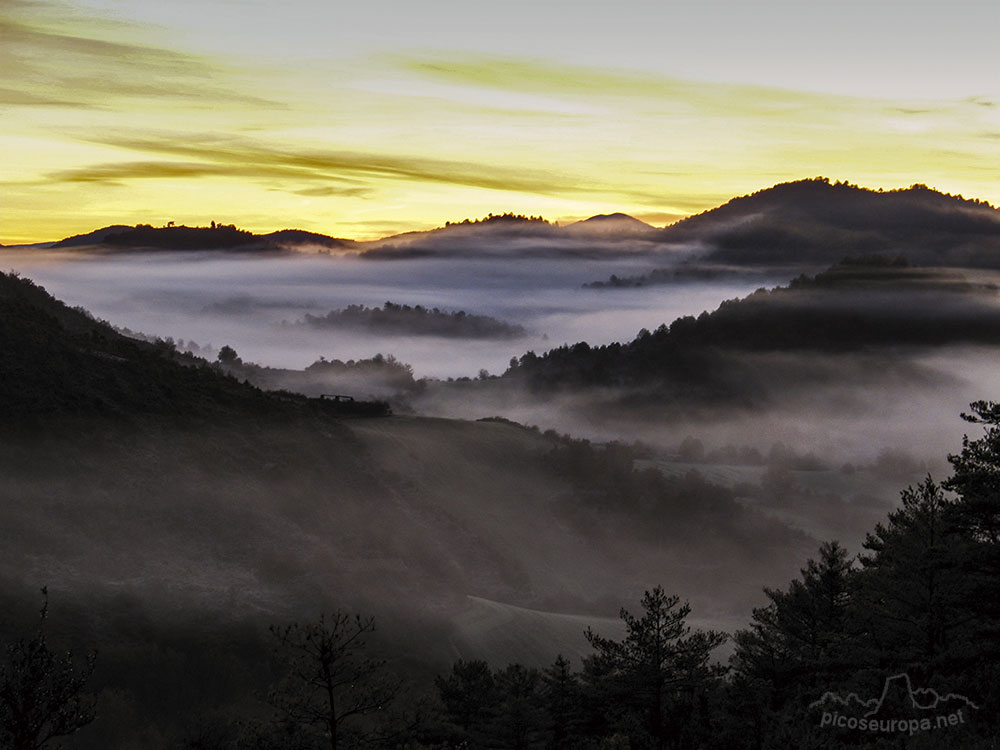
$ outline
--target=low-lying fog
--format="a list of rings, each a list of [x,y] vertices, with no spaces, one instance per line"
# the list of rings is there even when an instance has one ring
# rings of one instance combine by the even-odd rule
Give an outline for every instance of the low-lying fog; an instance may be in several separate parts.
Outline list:
[[[326,256],[255,257],[217,254],[72,255],[7,249],[0,260],[63,299],[119,326],[162,337],[235,348],[246,362],[300,369],[319,358],[359,359],[381,352],[413,365],[416,377],[474,377],[470,380],[412,385],[396,412],[475,419],[495,415],[597,441],[642,441],[633,466],[659,469],[672,483],[650,511],[632,473],[615,474],[590,453],[558,447],[550,437],[501,423],[400,418],[345,421],[320,441],[310,426],[269,431],[228,422],[197,435],[160,428],[139,441],[111,435],[107,448],[77,439],[25,458],[42,469],[0,482],[7,504],[10,550],[0,565],[0,579],[79,582],[90,576],[111,590],[139,590],[148,601],[173,601],[170,587],[266,617],[290,615],[319,590],[323,597],[368,596],[351,604],[433,628],[438,657],[524,658],[524,647],[580,654],[580,616],[606,616],[659,582],[694,605],[694,623],[731,630],[745,626],[753,607],[764,603],[761,586],[784,586],[823,540],[838,539],[855,555],[867,534],[899,502],[899,491],[932,471],[938,481],[950,474],[946,455],[960,451],[962,433],[981,434],[958,417],[973,399],[1000,399],[995,340],[856,347],[730,348],[707,361],[726,388],[700,400],[612,380],[538,391],[514,378],[476,379],[479,369],[502,373],[512,357],[572,342],[630,341],[638,330],[717,308],[720,302],[789,281],[748,276],[616,289],[583,288],[583,283],[663,267],[663,257],[617,259],[435,258],[378,261]],[[388,301],[496,318],[528,329],[525,337],[489,339],[385,335],[288,323],[354,305],[379,306]],[[516,648],[495,638],[511,621],[528,634]],[[948,302],[970,322],[982,317],[960,291]],[[916,303],[907,287],[901,315],[910,331]],[[56,461],[67,470],[50,485],[38,482]],[[863,295],[832,298],[854,311]],[[659,359],[652,359],[652,380],[665,380]],[[996,304],[993,290],[977,299],[983,305]],[[934,313],[941,319],[945,297],[935,298]]]
[[[250,256],[219,253],[164,253],[99,255],[10,248],[0,251],[0,263],[29,277],[69,304],[81,306],[115,325],[157,336],[197,342],[210,359],[224,343],[235,348],[243,360],[273,367],[300,369],[319,359],[362,359],[380,352],[412,365],[415,377],[445,378],[504,372],[511,357],[583,340],[593,345],[632,339],[639,330],[716,308],[722,300],[742,297],[760,287],[787,283],[788,279],[733,274],[724,279],[681,280],[640,288],[583,288],[584,283],[616,276],[637,276],[664,265],[663,254],[606,258],[568,257],[418,258],[382,261],[327,255]],[[968,426],[957,417],[972,399],[1000,397],[1000,381],[990,349],[956,348],[885,352],[882,360],[786,353],[783,368],[792,380],[773,385],[779,397],[773,409],[744,413],[695,410],[690,418],[665,420],[654,410],[611,409],[588,393],[532,396],[504,382],[440,384],[407,398],[418,413],[470,419],[494,414],[591,439],[643,440],[659,446],[672,446],[689,434],[710,445],[783,442],[811,450],[835,462],[871,460],[885,449],[898,450],[935,463],[940,473],[946,453],[956,451]],[[388,334],[376,332],[282,324],[354,305],[381,306],[385,301],[490,316],[525,328],[525,337],[494,339]]]
[[[575,391],[553,394],[531,394],[503,381],[439,384],[410,399],[418,414],[473,420],[494,413],[522,423],[601,442],[609,440],[638,441],[669,450],[688,436],[702,441],[708,449],[728,445],[752,445],[764,450],[777,442],[817,454],[831,469],[850,463],[868,463],[885,451],[902,453],[925,462],[939,479],[948,473],[947,454],[960,451],[962,434],[978,435],[981,429],[960,419],[973,400],[1000,398],[1000,374],[995,365],[997,351],[968,347],[950,347],[940,351],[917,354],[897,353],[901,361],[889,364],[888,358],[845,357],[825,362],[821,355],[786,355],[792,368],[796,358],[830,374],[823,380],[818,379],[805,387],[789,387],[787,400],[760,409],[692,408],[685,414],[668,413],[667,405],[644,402],[640,408],[628,408],[629,391]]]
[[[475,377],[482,368],[495,375],[505,370],[511,357],[585,339],[594,344],[632,339],[640,329],[716,308],[723,299],[743,296],[762,285],[760,277],[694,281],[636,289],[585,289],[582,284],[616,275],[639,275],[664,264],[663,256],[615,259],[565,258],[412,259],[383,261],[333,256],[260,257],[194,253],[94,255],[9,250],[0,255],[0,263],[31,278],[71,306],[80,306],[117,326],[148,334],[212,347],[233,346],[244,360],[274,367],[300,369],[320,358],[348,360],[388,353],[413,366],[415,377]],[[320,315],[354,304],[381,307],[386,301],[491,316],[526,328],[525,338],[487,340],[391,335],[284,326],[309,314]],[[776,277],[770,284],[787,281]]]

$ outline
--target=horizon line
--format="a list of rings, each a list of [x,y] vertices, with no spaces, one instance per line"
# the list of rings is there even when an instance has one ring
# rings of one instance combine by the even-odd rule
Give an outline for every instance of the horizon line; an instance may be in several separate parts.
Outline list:
[[[483,222],[492,217],[512,216],[540,220],[550,225],[561,228],[599,217],[620,215],[640,221],[657,230],[666,229],[690,218],[708,213],[739,199],[748,198],[784,185],[808,183],[825,183],[833,187],[845,187],[875,194],[892,194],[917,189],[923,189],[948,197],[966,201],[995,210],[1000,210],[987,200],[950,193],[928,184],[917,182],[905,187],[885,188],[875,188],[844,180],[836,180],[823,176],[815,176],[777,182],[750,192],[737,195],[698,211],[677,217],[674,221],[661,225],[649,223],[642,216],[660,216],[663,212],[633,211],[610,211],[583,217],[563,216],[550,220],[541,215],[531,216],[512,211],[489,214],[481,218],[466,217],[459,221],[446,220],[433,226],[417,227],[375,236],[370,239],[359,239],[331,234],[325,230],[307,229],[292,225],[276,228],[264,229],[250,225],[241,227],[235,223],[213,222],[218,226],[231,226],[250,232],[256,236],[261,236],[282,231],[300,231],[358,244],[372,243],[408,234],[417,234],[445,229],[450,227]],[[117,224],[112,223],[77,232],[53,239],[35,239],[10,243],[0,238],[0,247],[11,249],[57,243],[70,238],[86,235]],[[185,227],[190,228],[212,228],[205,226],[167,219],[159,226],[143,223],[119,225],[130,228],[149,226],[155,228]],[[384,225],[391,222],[379,222]]]

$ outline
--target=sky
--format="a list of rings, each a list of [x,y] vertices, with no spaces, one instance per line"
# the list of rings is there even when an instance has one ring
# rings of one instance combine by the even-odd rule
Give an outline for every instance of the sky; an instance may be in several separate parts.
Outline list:
[[[360,240],[508,211],[567,221],[620,210],[659,226],[777,182],[822,175],[875,188],[904,187],[916,182],[1000,204],[996,167],[1000,153],[1000,54],[993,37],[1000,22],[1000,2],[890,0],[691,2],[509,0],[503,3],[445,1],[237,0],[0,0],[0,244],[53,240],[113,223],[233,223],[256,232],[295,227]]]

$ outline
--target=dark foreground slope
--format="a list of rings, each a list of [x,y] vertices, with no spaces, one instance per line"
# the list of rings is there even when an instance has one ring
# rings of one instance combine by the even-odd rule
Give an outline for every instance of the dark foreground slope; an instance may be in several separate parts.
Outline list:
[[[0,352],[0,400],[8,417],[7,427],[75,416],[125,416],[187,414],[209,417],[234,409],[274,411],[277,402],[192,358],[181,363],[169,346],[159,346],[126,338],[80,310],[68,309],[29,280],[0,274]]]
[[[660,582],[694,601],[696,622],[736,623],[763,581],[789,576],[812,543],[806,536],[741,505],[733,493],[692,474],[670,478],[640,466],[630,450],[590,446],[508,424],[413,418],[345,419],[319,401],[258,391],[193,358],[178,358],[170,349],[129,340],[78,311],[69,310],[29,281],[0,277],[3,422],[0,444],[0,624],[5,634],[26,622],[39,586],[48,585],[56,612],[74,625],[67,637],[102,649],[96,680],[105,721],[86,732],[92,747],[172,747],[192,716],[265,689],[268,675],[260,641],[269,623],[312,619],[320,610],[338,607],[376,614],[388,652],[407,663],[439,666],[460,655],[547,662],[558,652],[582,653],[584,622],[600,623],[642,590]]]

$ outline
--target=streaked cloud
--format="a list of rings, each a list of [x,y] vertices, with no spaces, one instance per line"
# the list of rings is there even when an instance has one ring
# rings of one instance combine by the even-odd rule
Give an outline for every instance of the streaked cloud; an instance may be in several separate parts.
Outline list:
[[[63,28],[67,23],[58,19],[59,4],[7,2],[0,20],[0,86],[7,104],[110,108],[123,101],[133,101],[137,98],[185,103],[210,101],[216,106],[221,103],[250,105],[277,104],[270,100],[225,85],[224,80],[232,74],[220,63],[203,56],[103,36],[123,33],[118,22],[102,23],[100,18],[88,18],[86,22]]]
[[[773,87],[700,82],[634,70],[608,70],[535,59],[519,59],[484,55],[451,53],[437,55],[389,56],[386,61],[423,78],[465,86],[596,100],[645,100],[665,108],[676,104],[679,112],[688,107],[700,112],[718,112],[726,115],[771,114],[779,110],[804,108],[821,103],[839,102],[843,105],[853,101],[848,97],[814,94]]]
[[[332,185],[336,178],[312,173],[292,168],[264,170],[253,164],[210,164],[199,162],[155,161],[150,160],[97,164],[50,174],[48,180],[59,183],[96,183],[108,185],[120,185],[133,180],[160,180],[167,179],[190,180],[208,177],[221,177],[259,180],[277,177],[307,181],[320,180],[327,184],[298,192],[302,194],[328,197],[335,196],[348,196],[357,197],[367,195],[370,191],[363,186],[349,183]]]
[[[187,133],[183,142],[168,134],[158,137],[108,137],[94,140],[102,145],[146,153],[197,158],[197,162],[138,161],[87,166],[48,175],[53,181],[88,182],[208,175],[240,176],[263,180],[277,178],[292,180],[322,181],[352,179],[385,179],[435,182],[497,190],[509,190],[543,194],[588,191],[588,186],[574,184],[559,176],[524,168],[498,168],[470,162],[360,152],[304,149],[291,147],[276,148],[241,137],[206,135],[200,141]]]

